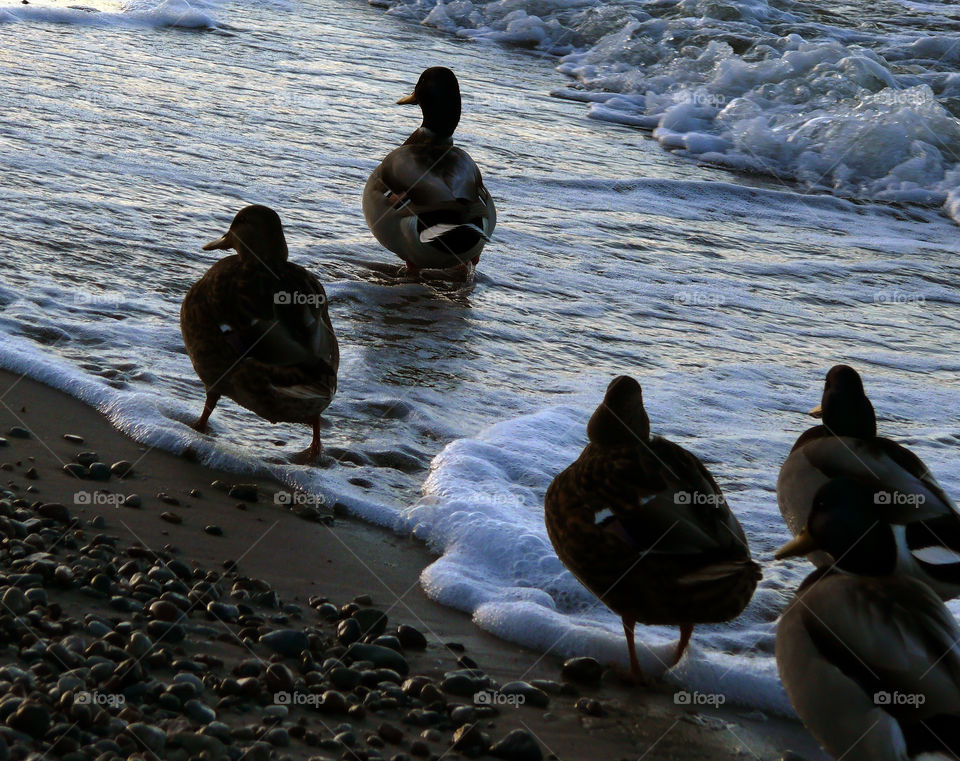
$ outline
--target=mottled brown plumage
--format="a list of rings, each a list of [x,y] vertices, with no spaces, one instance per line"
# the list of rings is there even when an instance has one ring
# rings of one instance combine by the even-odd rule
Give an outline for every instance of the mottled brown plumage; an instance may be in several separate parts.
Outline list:
[[[203,247],[207,250],[234,248],[238,253],[218,261],[188,292],[181,308],[181,327],[187,352],[207,390],[207,404],[195,427],[202,432],[221,394],[271,422],[311,423],[314,431],[313,441],[304,458],[314,461],[320,454],[319,417],[329,404],[336,391],[339,349],[330,321],[324,289],[316,277],[302,267],[287,261],[287,248],[278,214],[264,206],[249,206],[239,212],[225,235]]]
[[[693,454],[660,437],[650,437],[640,386],[634,379],[623,376],[614,379],[588,426],[589,443],[577,460],[554,479],[545,496],[545,517],[548,533],[561,561],[586,586],[623,619],[634,677],[641,678],[633,641],[634,622],[681,626],[681,639],[671,667],[680,660],[695,624],[727,621],[739,615],[750,600],[762,573],[750,557],[746,537],[713,478]]]

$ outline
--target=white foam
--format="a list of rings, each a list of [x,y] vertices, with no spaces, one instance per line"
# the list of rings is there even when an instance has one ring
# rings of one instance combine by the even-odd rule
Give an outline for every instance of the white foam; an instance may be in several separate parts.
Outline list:
[[[20,4],[0,6],[0,21],[17,22],[37,22],[92,26],[108,26],[130,28],[152,28],[175,27],[190,29],[209,29],[218,26],[214,13],[223,4],[215,0],[126,0],[122,3],[109,0],[77,0],[69,2],[62,0],[31,0],[28,5]]]

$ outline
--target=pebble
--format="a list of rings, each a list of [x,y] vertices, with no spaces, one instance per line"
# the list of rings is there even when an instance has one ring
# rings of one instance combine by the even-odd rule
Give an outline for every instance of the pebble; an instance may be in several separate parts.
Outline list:
[[[0,448],[9,446],[9,443],[7,439],[3,437],[0,437]]]
[[[160,518],[165,521],[174,524],[182,524],[182,517],[174,512],[166,511],[160,514]]]
[[[57,503],[44,503],[37,508],[37,513],[43,517],[62,523],[67,523],[71,520],[69,511],[64,505]]]
[[[113,475],[119,478],[125,478],[132,474],[133,470],[133,466],[130,462],[123,460],[112,463],[110,470]]]
[[[515,681],[506,684],[499,688],[499,692],[504,695],[523,695],[525,703],[538,708],[545,708],[549,705],[550,699],[546,692],[524,681]]]
[[[378,610],[370,608],[365,608],[355,612],[352,618],[359,624],[362,636],[374,638],[384,633],[387,623],[387,616],[382,612]]]
[[[25,594],[21,589],[14,587],[10,587],[4,593],[0,601],[3,607],[18,615],[24,614],[31,609],[31,605]]]
[[[79,445],[84,443],[84,439],[81,435],[67,433],[63,435],[63,439],[71,443]]]
[[[424,635],[418,630],[411,626],[402,624],[397,627],[397,636],[401,644],[404,649],[418,650],[422,650],[426,649],[427,641]]]
[[[508,761],[542,761],[543,755],[541,748],[531,733],[524,729],[514,729],[490,748],[489,753],[496,758],[504,759]]]
[[[227,495],[231,498],[247,502],[258,502],[258,497],[257,486],[254,484],[235,484],[229,488]]]
[[[355,618],[348,618],[339,623],[337,629],[337,638],[340,643],[344,645],[350,645],[359,641],[362,637],[362,631],[360,623]]]
[[[210,535],[215,536],[223,536],[223,529],[219,526],[215,524],[209,524],[204,527],[204,532]]]
[[[489,746],[488,740],[477,724],[467,724],[460,727],[454,732],[452,745],[452,749],[460,752],[469,757],[476,757],[486,752]]]
[[[580,698],[575,705],[576,709],[587,715],[597,717],[604,716],[606,712],[599,700],[591,698]]]
[[[280,629],[261,636],[259,641],[274,651],[286,657],[299,657],[308,646],[308,636],[303,632],[291,629]]]
[[[132,734],[149,750],[158,755],[163,752],[166,742],[166,733],[160,728],[141,722],[135,722],[127,726],[125,730]]]
[[[84,466],[88,466],[100,459],[96,452],[90,451],[83,451],[78,453],[74,456],[74,460],[78,463]]]
[[[406,676],[409,672],[409,665],[407,661],[402,655],[391,649],[377,645],[358,643],[354,643],[347,650],[345,657],[351,658],[355,660],[364,660],[369,661],[377,667],[391,669],[401,676]]]
[[[404,739],[404,734],[402,730],[388,723],[383,723],[378,726],[377,733],[383,740],[392,744],[399,744]]]
[[[165,504],[173,506],[179,506],[180,503],[178,499],[164,492],[159,492],[156,496],[158,500]]]
[[[38,480],[39,476],[38,472],[35,467],[31,467],[26,470],[24,474],[25,478],[32,480]],[[29,486],[28,490],[29,492],[29,488],[33,488]]]
[[[75,478],[82,479],[87,479],[89,471],[86,467],[78,463],[67,463],[62,468],[65,473]]]
[[[142,498],[138,494],[132,493],[124,497],[122,502],[123,506],[130,508],[137,508],[141,507],[142,503]]]
[[[12,438],[27,439],[31,438],[31,434],[26,428],[19,426],[14,426],[7,430],[6,435]]]
[[[91,480],[104,481],[108,481],[111,476],[111,471],[109,466],[102,462],[94,462],[88,466],[89,470],[89,477]]]
[[[591,657],[577,657],[569,659],[563,663],[562,670],[562,674],[563,678],[571,681],[589,684],[595,684],[600,682],[603,674],[603,668],[597,660]]]
[[[190,699],[184,705],[184,713],[191,719],[202,724],[208,724],[216,719],[216,715],[215,711],[204,703],[197,699]]]

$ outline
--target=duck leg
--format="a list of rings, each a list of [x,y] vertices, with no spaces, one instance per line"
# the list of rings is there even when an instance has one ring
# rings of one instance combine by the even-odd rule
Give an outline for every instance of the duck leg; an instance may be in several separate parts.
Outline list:
[[[191,427],[195,430],[201,433],[206,432],[209,418],[222,395],[218,393],[209,391],[207,393],[203,411],[200,417]]]
[[[313,421],[312,425],[313,433],[311,444],[307,449],[292,456],[290,461],[296,464],[308,465],[319,464],[322,455],[323,447],[320,438],[320,416],[318,415]]]
[[[630,616],[624,615],[622,618],[623,629],[626,637],[630,661],[630,675],[634,682],[638,684],[646,683],[646,679],[639,664],[636,653],[634,635],[636,619]]]
[[[406,261],[405,264],[408,275],[412,277],[419,277],[420,273],[420,268],[408,261]]]
[[[677,665],[681,659],[690,641],[694,628],[693,624],[682,624],[680,628],[680,638],[678,642],[674,657],[668,668],[672,668]]]

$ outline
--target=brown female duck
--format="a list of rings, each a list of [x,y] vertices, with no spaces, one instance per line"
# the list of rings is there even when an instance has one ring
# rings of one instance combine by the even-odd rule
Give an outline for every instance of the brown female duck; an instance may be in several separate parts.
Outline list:
[[[739,615],[749,602],[762,572],[751,559],[745,535],[711,475],[693,454],[661,437],[652,437],[639,383],[622,375],[609,384],[604,400],[590,419],[587,429],[589,443],[576,461],[554,479],[545,496],[545,517],[548,533],[560,559],[581,582],[622,618],[634,680],[643,680],[634,644],[634,623],[680,626],[681,636],[669,669],[680,661],[696,624],[727,621]]]
[[[312,444],[298,459],[315,462],[322,450],[319,434],[319,419],[336,392],[339,348],[329,317],[325,291],[318,279],[304,268],[288,261],[288,251],[279,215],[267,207],[253,204],[239,211],[226,234],[204,246],[204,250],[234,249],[237,253],[220,260],[188,291],[181,308],[181,329],[188,354],[208,393],[202,414],[193,427],[205,432],[210,414],[223,394],[269,421],[312,424],[313,432]]]

